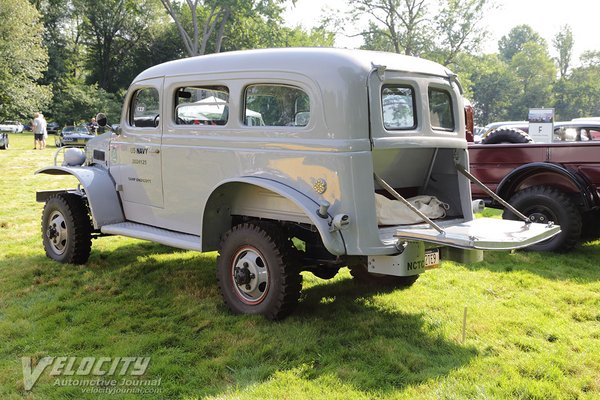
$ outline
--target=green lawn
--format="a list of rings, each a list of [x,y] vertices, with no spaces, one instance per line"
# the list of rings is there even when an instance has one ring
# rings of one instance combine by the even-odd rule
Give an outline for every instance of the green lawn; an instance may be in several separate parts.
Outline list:
[[[484,262],[472,266],[443,261],[441,268],[425,273],[412,288],[401,290],[367,288],[355,285],[346,269],[328,282],[304,272],[304,290],[298,310],[290,317],[276,324],[257,317],[231,315],[221,301],[215,281],[215,255],[181,251],[142,241],[118,237],[95,239],[90,260],[86,266],[62,265],[45,258],[39,229],[42,205],[35,202],[35,190],[73,186],[69,177],[33,176],[35,169],[52,163],[54,147],[34,152],[31,135],[11,135],[11,149],[0,153],[0,399],[162,398],[319,399],[600,399],[600,241],[585,243],[569,254],[487,253]],[[134,395],[85,395],[79,387],[58,387],[47,370],[31,391],[24,391],[21,356],[125,357],[130,356],[152,357],[144,379],[161,379],[160,394]],[[466,341],[462,341],[463,308],[467,307]]]

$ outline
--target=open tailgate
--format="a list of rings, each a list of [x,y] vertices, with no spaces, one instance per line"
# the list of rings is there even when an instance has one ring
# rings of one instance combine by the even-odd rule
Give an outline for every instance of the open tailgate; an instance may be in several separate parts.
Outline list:
[[[507,220],[488,218],[480,218],[475,220],[440,224],[444,232],[439,232],[429,225],[424,224],[404,226],[396,230],[395,237],[408,240],[419,240],[454,247],[466,249],[493,250],[506,250],[522,248],[549,239],[561,231],[559,225],[532,223],[525,223],[521,221]]]

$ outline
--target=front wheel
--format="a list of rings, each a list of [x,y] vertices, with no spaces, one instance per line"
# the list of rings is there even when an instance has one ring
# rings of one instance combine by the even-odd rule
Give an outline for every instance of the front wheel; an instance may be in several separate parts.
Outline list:
[[[552,221],[561,227],[561,232],[552,238],[528,247],[527,250],[540,251],[568,251],[575,247],[580,238],[582,230],[582,222],[581,215],[574,202],[564,193],[550,186],[533,186],[518,192],[511,197],[509,203],[526,216],[533,222],[546,223]],[[517,220],[518,218],[508,210],[503,211],[503,219]]]
[[[92,229],[87,207],[82,198],[74,194],[62,193],[51,197],[46,202],[42,216],[42,235],[44,248],[47,256],[52,259],[62,263],[82,264],[86,262],[89,257],[91,249],[91,233]]]
[[[250,223],[245,223],[236,226],[226,233],[221,243],[220,254],[217,260],[217,278],[221,294],[226,304],[235,314],[260,314],[271,320],[280,319],[290,314],[297,304],[300,295],[301,285],[301,277],[298,266],[291,259],[291,245],[276,225],[261,225]]]

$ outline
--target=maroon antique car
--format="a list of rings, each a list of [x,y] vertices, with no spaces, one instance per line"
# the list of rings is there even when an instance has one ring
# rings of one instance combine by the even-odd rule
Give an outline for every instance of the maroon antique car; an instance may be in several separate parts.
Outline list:
[[[552,221],[561,226],[562,232],[553,238],[530,247],[530,249],[540,251],[569,251],[580,241],[582,234],[596,235],[600,230],[600,124],[592,125],[562,123],[555,127],[553,144],[522,143],[469,144],[470,167],[471,173],[503,199],[507,201],[531,220],[538,222]],[[505,208],[477,185],[472,185],[473,199],[483,199],[489,207]],[[502,217],[506,219],[514,219],[518,218],[511,211],[505,210]]]

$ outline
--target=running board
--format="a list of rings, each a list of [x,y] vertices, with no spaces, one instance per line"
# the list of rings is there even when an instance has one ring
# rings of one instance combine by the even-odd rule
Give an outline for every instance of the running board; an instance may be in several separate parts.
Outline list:
[[[201,240],[200,236],[181,233],[132,222],[124,222],[101,226],[101,232],[105,234],[120,235],[155,242],[169,246],[182,249],[191,250],[202,251]]]

